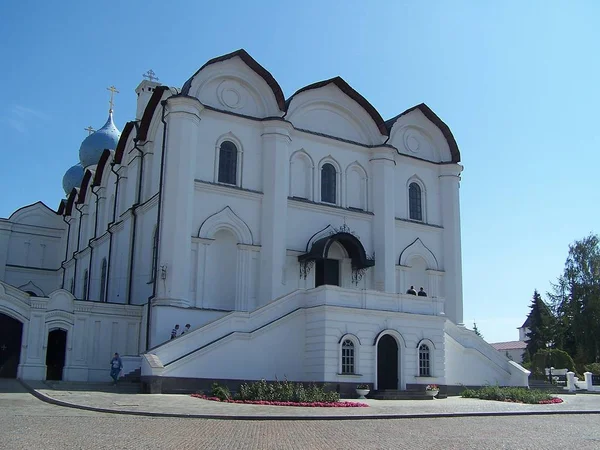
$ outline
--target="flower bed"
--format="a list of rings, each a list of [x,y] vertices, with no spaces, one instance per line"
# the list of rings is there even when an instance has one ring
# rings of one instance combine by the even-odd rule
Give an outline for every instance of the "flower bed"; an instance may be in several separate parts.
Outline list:
[[[488,386],[480,389],[466,389],[460,394],[464,398],[476,398],[486,400],[491,400],[516,403],[539,404],[552,404],[563,403],[562,399],[553,396],[544,391],[527,389],[522,387],[508,387]]]
[[[192,394],[191,397],[207,400],[227,403],[248,404],[260,405],[279,406],[311,407],[368,407],[367,404],[356,402],[303,402],[281,401],[255,400],[248,400],[222,399],[201,394]]]

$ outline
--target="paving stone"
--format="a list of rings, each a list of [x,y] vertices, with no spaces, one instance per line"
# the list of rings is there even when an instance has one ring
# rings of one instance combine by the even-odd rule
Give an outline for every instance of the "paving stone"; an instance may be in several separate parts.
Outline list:
[[[432,418],[415,419],[316,421],[288,421],[270,420],[260,421],[181,418],[156,418],[89,412],[51,405],[39,401],[16,383],[7,386],[0,380],[0,449],[18,450],[23,449],[179,449],[189,448],[210,449],[258,450],[317,449],[462,449],[537,449],[574,448],[583,450],[600,448],[600,415],[584,415]],[[225,406],[248,406],[244,405],[220,405]]]

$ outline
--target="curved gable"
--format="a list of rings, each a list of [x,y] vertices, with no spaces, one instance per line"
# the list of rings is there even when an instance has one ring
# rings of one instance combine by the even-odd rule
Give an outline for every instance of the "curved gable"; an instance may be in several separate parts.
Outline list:
[[[123,156],[126,145],[131,133],[135,127],[136,123],[132,121],[127,122],[122,132],[115,151],[114,163],[120,164]],[[147,106],[146,111],[149,110]]]
[[[82,181],[80,190],[79,191],[76,203],[81,204],[85,202],[87,191],[90,184],[90,182],[93,176],[93,172],[88,169],[85,173]]]
[[[58,215],[51,209],[39,200],[38,202],[22,207],[11,214],[8,220],[13,223],[36,226],[63,228],[64,224]]]
[[[368,145],[380,145],[383,141],[382,135],[387,136],[388,132],[383,120],[375,108],[361,95],[351,87],[340,77],[330,79],[309,85],[297,91],[286,101],[287,109],[286,118],[297,128],[306,130]]]
[[[188,95],[198,98],[203,104],[218,109],[254,117],[277,117],[283,115],[285,104],[283,93],[280,86],[271,74],[242,49],[223,56],[212,59],[205,64],[185,83],[182,89],[182,95]]]
[[[390,137],[388,143],[396,148],[400,154],[404,154],[436,162],[446,162],[459,163],[461,158],[457,143],[449,128],[426,104],[422,103],[411,108],[385,122],[388,128]]]
[[[106,166],[110,164],[109,162],[112,151],[105,149],[98,163],[97,168],[93,177],[92,186],[97,186],[101,185],[102,178],[105,170],[111,170]]]
[[[141,141],[147,140],[149,130],[156,112],[158,106],[163,98],[164,94],[168,93],[172,95],[176,93],[175,90],[165,86],[158,86],[153,93],[145,109],[135,138]]]

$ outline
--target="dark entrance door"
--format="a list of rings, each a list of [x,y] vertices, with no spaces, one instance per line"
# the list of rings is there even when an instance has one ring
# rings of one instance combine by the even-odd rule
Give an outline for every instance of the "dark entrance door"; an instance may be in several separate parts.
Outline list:
[[[20,361],[20,357],[22,333],[22,323],[15,319],[4,314],[0,313],[0,378],[16,378],[18,366]]]
[[[396,341],[391,335],[385,335],[378,341],[377,354],[377,368],[378,390],[389,389],[398,389],[398,346]]]
[[[46,378],[48,380],[62,380],[63,370],[65,364],[66,354],[67,330],[57,329],[52,331],[48,335],[48,342],[46,360],[47,371]]]
[[[329,259],[316,260],[315,287],[318,287],[322,285],[332,285],[339,286],[339,280],[340,264],[339,260]]]

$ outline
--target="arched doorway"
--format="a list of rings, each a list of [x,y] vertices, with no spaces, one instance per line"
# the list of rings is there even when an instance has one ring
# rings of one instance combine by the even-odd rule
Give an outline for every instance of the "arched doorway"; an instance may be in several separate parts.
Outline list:
[[[19,321],[5,314],[0,313],[0,378],[16,378],[20,358],[23,324]]]
[[[378,390],[393,389],[398,389],[398,344],[396,340],[393,336],[386,334],[379,339],[377,346],[377,386]]]
[[[305,278],[314,263],[315,267],[315,288],[324,285],[342,285],[341,281],[344,276],[342,269],[344,260],[349,260],[352,273],[352,281],[360,279],[356,274],[361,273],[360,278],[365,270],[373,266],[375,262],[373,258],[367,256],[364,247],[358,238],[350,232],[344,231],[338,231],[314,241],[309,240],[306,253],[298,256],[301,277]],[[344,225],[341,230],[349,230]]]
[[[65,366],[66,354],[67,331],[62,329],[56,329],[49,332],[48,337],[48,341],[46,359],[47,372],[46,377],[47,380],[62,380],[64,364]]]

